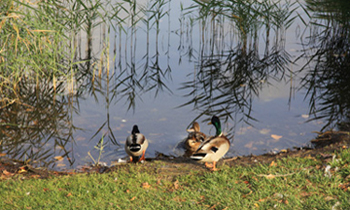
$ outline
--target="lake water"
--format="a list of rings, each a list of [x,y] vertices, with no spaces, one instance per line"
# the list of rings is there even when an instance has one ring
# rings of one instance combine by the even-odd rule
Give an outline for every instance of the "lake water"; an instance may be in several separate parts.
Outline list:
[[[215,131],[213,126],[206,125],[214,114],[220,117],[224,132],[231,139],[232,145],[226,157],[274,152],[289,148],[305,146],[317,135],[311,131],[319,131],[329,123],[331,127],[346,118],[347,112],[325,114],[331,103],[335,108],[341,105],[326,100],[324,93],[329,96],[339,95],[320,75],[325,75],[321,67],[318,76],[311,78],[315,69],[326,65],[311,59],[313,56],[328,57],[316,49],[322,49],[326,54],[326,49],[333,48],[332,39],[342,37],[335,31],[346,26],[335,18],[332,26],[325,20],[316,15],[321,12],[309,10],[315,5],[305,4],[278,3],[272,10],[264,11],[264,3],[248,3],[243,1],[236,4],[228,3],[216,5],[214,0],[207,8],[191,1],[173,1],[167,2],[153,1],[147,5],[151,12],[147,13],[150,21],[147,30],[147,22],[141,21],[133,23],[137,18],[146,17],[145,13],[136,13],[133,20],[126,14],[120,15],[127,17],[127,24],[115,25],[116,29],[111,28],[107,41],[103,38],[106,25],[94,29],[91,48],[91,57],[95,59],[88,65],[79,66],[76,74],[73,94],[68,94],[67,87],[70,83],[64,83],[60,93],[53,97],[56,103],[52,103],[53,93],[48,91],[48,101],[33,102],[28,96],[28,103],[34,107],[31,111],[40,115],[43,122],[39,133],[16,136],[16,141],[28,148],[5,149],[3,152],[23,160],[31,158],[39,164],[62,170],[72,168],[92,163],[100,157],[99,161],[110,165],[115,161],[126,158],[124,147],[125,139],[130,133],[133,125],[137,124],[150,143],[145,157],[156,157],[157,153],[178,156],[184,151],[175,147],[187,136],[186,130],[195,119],[204,133],[214,135]],[[106,51],[109,57],[100,62],[100,55],[105,42],[111,45]],[[341,63],[347,63],[348,55],[340,53],[344,50],[338,48],[334,55],[344,59]],[[86,48],[81,47],[80,57],[87,57]],[[100,156],[99,144],[102,135],[104,148]],[[32,95],[45,94],[48,88],[43,85],[41,91]],[[87,40],[83,33],[78,36],[81,42],[86,44]],[[311,24],[316,22],[327,25],[323,29]],[[325,37],[319,31],[333,31]],[[342,73],[347,66],[333,71]],[[41,122],[28,123],[34,127]],[[52,104],[36,106],[32,103]],[[324,116],[319,119],[307,121],[318,116]],[[330,9],[323,14],[334,14]],[[126,33],[119,30],[122,26],[126,29]],[[342,91],[349,93],[344,84]],[[344,29],[343,33],[349,36],[349,31]],[[343,80],[337,77],[328,81]],[[30,141],[30,136],[34,137],[37,141]],[[137,2],[146,6],[148,2]],[[348,103],[344,102],[341,106],[347,107]],[[326,116],[336,116],[333,120]],[[248,12],[247,8],[256,9]],[[103,67],[95,67],[103,63]],[[350,73],[344,73],[345,77]]]

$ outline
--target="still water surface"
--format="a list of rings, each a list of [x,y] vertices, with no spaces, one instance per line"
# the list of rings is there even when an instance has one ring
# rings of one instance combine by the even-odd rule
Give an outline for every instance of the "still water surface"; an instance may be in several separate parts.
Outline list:
[[[46,121],[39,141],[30,146],[31,141],[27,141],[23,144],[32,150],[19,149],[15,151],[26,151],[26,155],[15,152],[13,156],[36,159],[34,154],[43,158],[38,158],[38,164],[58,169],[73,168],[95,162],[100,156],[100,161],[110,165],[115,161],[125,158],[124,143],[135,123],[150,142],[146,157],[154,157],[159,153],[178,156],[184,152],[175,146],[187,136],[186,130],[195,119],[200,123],[202,132],[212,135],[216,132],[213,127],[206,125],[213,114],[220,116],[224,132],[228,135],[232,143],[227,156],[258,154],[307,145],[316,135],[311,131],[320,131],[325,125],[340,122],[346,112],[340,115],[335,122],[325,117],[315,120],[307,121],[324,114],[309,116],[310,110],[316,115],[319,108],[314,109],[310,100],[315,100],[316,105],[323,100],[322,96],[318,97],[317,92],[329,92],[331,88],[318,89],[312,94],[315,87],[308,85],[313,71],[321,63],[312,61],[313,57],[325,55],[312,52],[335,45],[322,42],[328,38],[319,33],[313,38],[317,31],[333,30],[329,37],[341,37],[335,31],[345,26],[335,18],[330,21],[320,18],[317,11],[311,11],[316,1],[308,1],[302,4],[278,3],[274,10],[261,13],[264,4],[255,5],[239,1],[235,4],[214,5],[215,1],[207,8],[195,2],[183,1],[160,2],[156,7],[151,7],[153,1],[147,5],[154,11],[144,17],[156,17],[149,22],[141,21],[133,24],[131,19],[124,25],[126,32],[121,32],[118,27],[111,29],[109,36],[109,69],[104,67],[100,73],[84,73],[92,70],[88,67],[82,67],[76,77],[74,95],[68,95],[65,87],[54,99],[62,102],[51,104],[47,109],[56,110]],[[100,37],[105,28],[94,29],[91,47],[92,57],[96,57],[101,50],[104,40]],[[52,133],[47,131],[50,120],[56,121]],[[313,25],[314,21],[328,26],[320,29]],[[101,156],[99,149],[102,135],[104,148]],[[260,7],[260,10],[246,12],[248,8]],[[80,58],[88,54],[82,46]],[[81,43],[87,42],[85,36],[80,34]],[[41,112],[45,110],[40,106],[33,112]],[[54,96],[49,91],[48,102]],[[348,34],[348,30],[344,29],[342,33]],[[333,14],[332,10],[323,14]],[[66,113],[62,118],[56,116]],[[342,72],[342,68],[334,71]],[[343,55],[345,59],[350,55]],[[272,21],[266,21],[267,17]]]

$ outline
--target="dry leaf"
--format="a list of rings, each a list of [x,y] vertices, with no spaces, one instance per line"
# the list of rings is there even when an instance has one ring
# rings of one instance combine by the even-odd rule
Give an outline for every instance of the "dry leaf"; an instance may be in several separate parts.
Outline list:
[[[66,165],[67,164],[60,163],[55,166],[60,167],[65,167]]]
[[[131,198],[130,201],[132,201],[136,199],[136,196],[135,196]]]
[[[335,198],[331,196],[327,196],[323,199],[326,201],[334,200]]]
[[[127,188],[126,193],[130,193],[130,190],[128,189]]]
[[[0,153],[0,157],[5,156],[6,156],[6,153]]]
[[[43,188],[43,191],[46,192],[50,189],[47,188]]]
[[[31,175],[32,178],[40,178],[40,175]]]
[[[277,176],[270,174],[264,177],[268,178],[266,179],[273,179]]]
[[[56,159],[58,161],[62,161],[64,158],[61,156],[55,156],[54,159]]]
[[[277,162],[276,164],[273,160],[270,164],[270,167],[274,167],[277,166]]]
[[[148,183],[149,182],[144,182],[146,183],[142,183],[142,188],[147,189],[151,187]]]
[[[283,149],[279,152],[284,153],[286,153],[289,152],[285,149]]]
[[[307,114],[302,114],[301,117],[305,119],[309,118],[309,115]]]
[[[175,189],[178,189],[179,187],[179,181],[177,179],[173,184]]]
[[[28,171],[24,168],[26,167],[20,167],[17,173],[26,173]]]
[[[5,171],[4,169],[3,174],[9,176],[13,176],[15,174],[10,172],[9,173],[6,169]]]
[[[302,192],[299,194],[303,197],[308,197],[312,194],[307,192],[306,192]]]
[[[278,135],[272,134],[271,137],[276,140],[278,140],[283,137]]]
[[[68,197],[72,196],[72,193],[68,193],[66,197]]]

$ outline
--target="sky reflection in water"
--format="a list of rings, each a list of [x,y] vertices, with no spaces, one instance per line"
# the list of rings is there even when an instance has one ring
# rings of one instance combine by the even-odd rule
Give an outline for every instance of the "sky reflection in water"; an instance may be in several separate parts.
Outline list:
[[[60,169],[72,168],[93,162],[89,154],[97,160],[100,152],[95,148],[103,135],[104,148],[100,161],[110,165],[112,161],[125,158],[124,143],[134,124],[138,125],[140,130],[149,140],[150,144],[145,157],[155,157],[158,152],[170,155],[180,155],[183,151],[174,149],[187,135],[186,130],[194,120],[198,121],[204,133],[214,135],[214,127],[207,124],[213,114],[220,116],[224,132],[230,139],[233,145],[226,156],[258,154],[306,145],[315,135],[311,131],[319,131],[327,124],[334,126],[338,122],[348,119],[348,102],[342,99],[339,103],[328,99],[338,95],[340,91],[335,87],[338,82],[342,82],[341,95],[346,95],[350,89],[346,82],[349,53],[348,41],[349,35],[348,24],[335,19],[333,23],[326,27],[314,27],[304,9],[310,9],[318,1],[308,1],[303,6],[288,3],[280,4],[260,13],[258,11],[269,5],[240,2],[235,5],[223,0],[218,6],[214,0],[208,8],[186,0],[182,6],[186,10],[181,10],[179,1],[171,1],[170,5],[163,1],[152,1],[148,15],[152,17],[150,22],[128,19],[130,27],[126,28],[126,35],[116,23],[114,32],[111,28],[109,55],[110,69],[103,67],[101,72],[92,72],[93,66],[97,63],[103,40],[101,36],[103,28],[95,29],[89,52],[80,46],[75,60],[91,59],[91,63],[85,63],[77,67],[75,97],[64,94],[65,90],[58,91],[58,95],[48,97],[60,100],[59,118],[47,114],[51,119],[59,122],[59,132],[54,125],[54,134],[43,132],[39,139],[41,147],[36,147],[32,151],[49,155],[40,164]],[[333,70],[343,76],[331,78],[325,86],[317,85],[327,80],[321,75],[333,76],[325,74],[333,64],[340,64],[340,68]],[[326,25],[331,21],[315,16],[311,21]],[[313,116],[309,114],[309,103],[318,120],[307,122]],[[63,162],[59,161],[52,165],[55,156],[64,156]],[[81,43],[88,42],[83,32]],[[316,54],[312,49],[324,49]],[[323,92],[329,93],[325,100]],[[330,33],[334,28],[339,33]],[[313,104],[310,98],[316,99]],[[344,48],[338,47],[340,42]],[[25,156],[13,155],[20,158]],[[66,137],[66,141],[59,138]]]

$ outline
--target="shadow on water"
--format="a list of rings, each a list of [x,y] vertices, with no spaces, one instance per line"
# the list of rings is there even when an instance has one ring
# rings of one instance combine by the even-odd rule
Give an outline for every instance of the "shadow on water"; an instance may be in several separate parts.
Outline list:
[[[321,119],[327,121],[322,129],[335,127],[338,123],[340,129],[344,129],[344,125],[349,124],[350,112],[350,99],[349,95],[350,91],[350,23],[350,15],[349,11],[350,7],[347,1],[343,0],[337,0],[333,1],[325,0],[306,1],[306,8],[309,13],[313,13],[310,22],[304,32],[310,34],[302,39],[303,52],[298,59],[306,59],[305,65],[299,70],[306,73],[302,80],[302,88],[307,89],[307,96],[310,96],[309,107],[310,105],[310,112],[313,116],[312,120],[317,120]]]
[[[6,103],[1,103],[1,145],[1,152],[11,157],[45,166],[58,167],[62,158],[71,166],[91,161],[79,157],[79,162],[76,154],[86,157],[92,151],[92,157],[96,159],[102,145],[111,144],[119,149],[123,149],[122,144],[117,136],[123,136],[112,122],[112,106],[118,103],[124,103],[126,110],[113,110],[113,116],[125,114],[125,111],[135,111],[137,104],[150,92],[156,98],[162,91],[172,94],[179,89],[184,92],[185,103],[177,104],[179,108],[191,106],[197,115],[191,120],[203,119],[208,122],[213,114],[218,115],[225,122],[237,120],[234,125],[225,130],[231,140],[237,123],[242,122],[248,124],[257,120],[252,113],[254,100],[258,98],[261,90],[275,82],[289,82],[295,77],[301,77],[301,90],[307,89],[306,99],[310,101],[310,113],[314,114],[314,119],[327,119],[326,127],[349,120],[349,96],[350,91],[349,78],[349,16],[345,1],[332,1],[332,7],[326,5],[331,1],[308,1],[303,5],[288,1],[276,3],[271,1],[198,1],[185,8],[181,3],[181,12],[176,21],[180,22],[179,29],[175,30],[171,27],[175,18],[171,16],[171,1],[160,1],[152,0],[144,4],[139,4],[134,0],[125,0],[120,2],[82,1],[74,1],[67,5],[49,5],[56,8],[56,15],[61,15],[77,21],[67,23],[66,35],[68,44],[65,48],[67,56],[57,59],[65,75],[52,80],[40,79],[28,80],[24,77],[17,85],[17,89],[1,89],[1,94],[6,96]],[[87,98],[93,98],[104,115],[102,121],[93,119],[83,125],[94,123],[96,126],[77,128],[73,117],[81,114],[81,104]],[[302,51],[294,61],[286,49],[287,31],[297,18],[307,27],[302,35]],[[184,59],[194,62],[196,66],[177,90],[169,86],[175,68],[179,68]],[[178,34],[179,40],[176,51],[179,55],[178,67],[171,62],[171,35]],[[76,152],[79,139],[89,142],[89,151]],[[84,132],[89,129],[93,129],[87,138],[78,136],[76,132]],[[304,64],[296,71],[292,71],[291,66],[300,61]],[[308,17],[302,16],[296,11],[301,9]],[[114,149],[105,153],[116,154]]]

